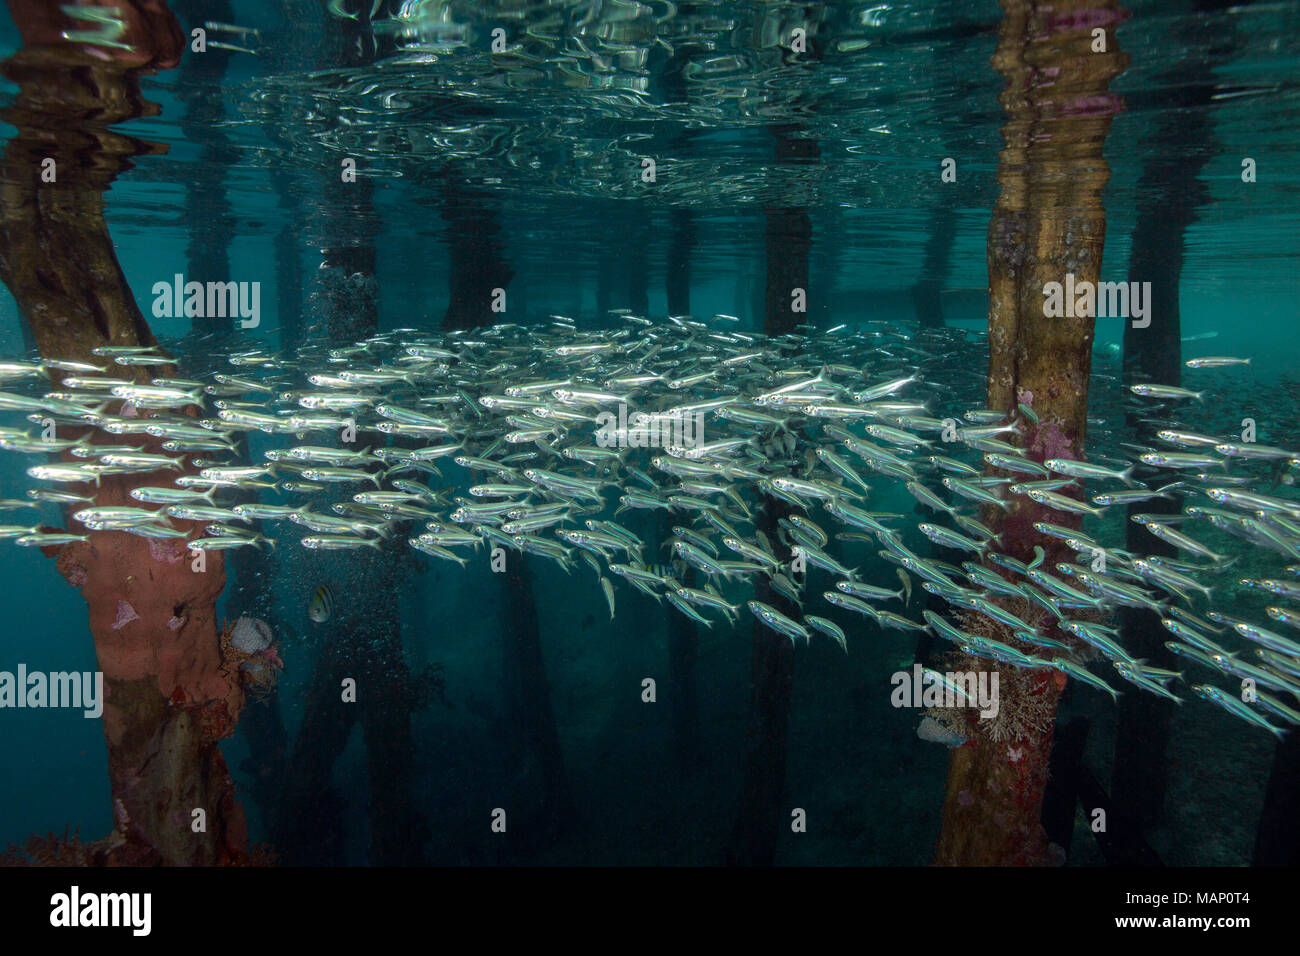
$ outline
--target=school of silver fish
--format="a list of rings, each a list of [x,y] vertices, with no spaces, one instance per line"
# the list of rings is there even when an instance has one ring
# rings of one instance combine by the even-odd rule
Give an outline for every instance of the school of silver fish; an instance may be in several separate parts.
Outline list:
[[[619,310],[598,330],[557,315],[538,325],[505,324],[441,334],[397,328],[344,347],[315,341],[289,356],[255,348],[222,355],[223,368],[196,379],[160,377],[145,385],[125,370],[176,366],[159,347],[100,347],[101,364],[46,360],[0,362],[0,410],[24,415],[39,428],[0,427],[0,449],[50,457],[26,470],[41,486],[0,502],[5,511],[59,504],[87,532],[115,531],[155,538],[184,538],[194,552],[270,546],[295,527],[301,547],[318,550],[409,548],[462,565],[482,546],[591,568],[614,616],[616,577],[703,625],[738,622],[742,608],[792,642],[823,634],[845,649],[855,628],[931,633],[974,656],[1021,668],[1051,668],[1117,699],[1117,687],[1091,669],[1099,664],[1125,684],[1178,701],[1179,680],[1200,698],[1279,737],[1300,715],[1287,701],[1300,698],[1300,597],[1300,499],[1292,494],[1300,453],[1205,427],[1196,430],[1174,423],[1184,409],[1206,409],[1204,390],[1139,383],[1124,390],[1127,409],[1149,407],[1159,442],[1133,445],[1108,414],[1090,420],[1089,459],[1032,459],[1019,441],[1038,418],[1030,400],[1009,409],[982,409],[984,336],[955,329],[911,329],[878,322],[775,336],[743,331],[735,316],[649,318]],[[1007,556],[988,516],[1022,496],[1072,519],[1074,526],[1035,522],[1037,533],[1064,541],[1078,559],[1051,567]],[[1254,693],[1225,689],[1130,657],[1112,615],[1124,606],[1154,611],[1172,639],[1165,646],[1191,669],[1244,682]],[[1102,542],[1126,507],[1158,498],[1181,500],[1181,511],[1132,517],[1181,556],[1142,555]],[[932,609],[913,610],[912,580],[954,608],[1003,624],[1008,642],[972,633]],[[61,546],[87,535],[7,522],[0,533],[20,545]],[[139,507],[98,507],[93,490],[124,475]],[[1249,359],[1208,355],[1184,363],[1194,376],[1239,372]],[[1256,592],[1264,612],[1246,620],[1223,596]],[[765,502],[781,502],[778,541],[770,540],[757,517]],[[798,609],[793,615],[749,596],[758,580]],[[671,528],[666,564],[651,540],[628,527]],[[925,540],[971,557],[957,566],[929,554]],[[1094,407],[1117,380],[1094,374]],[[1268,572],[1241,576],[1246,553]],[[818,594],[812,573],[835,583]]]

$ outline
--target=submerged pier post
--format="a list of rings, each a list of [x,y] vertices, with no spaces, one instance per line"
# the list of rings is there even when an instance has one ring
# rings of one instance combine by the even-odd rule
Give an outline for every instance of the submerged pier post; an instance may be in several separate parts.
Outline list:
[[[695,623],[685,615],[666,605],[670,685],[669,705],[671,712],[674,757],[680,770],[688,771],[696,766],[699,759],[700,726],[698,692],[695,671],[699,637]],[[666,274],[667,309],[670,315],[690,314],[691,265],[697,233],[691,210],[675,207],[670,212],[671,231]],[[696,587],[696,575],[693,568],[685,567],[681,580],[686,587]],[[665,516],[660,523],[663,538],[668,541],[673,523],[672,516]]]
[[[186,554],[123,532],[91,532],[87,541],[44,550],[87,601],[89,621],[107,697],[103,717],[116,830],[90,847],[87,862],[112,865],[212,865],[246,860],[246,823],[217,741],[232,732],[244,700],[241,686],[222,660],[214,604],[226,581],[220,554],[210,554],[205,572],[195,572]],[[156,345],[123,275],[104,218],[104,192],[137,155],[164,153],[167,148],[113,132],[112,125],[158,111],[141,97],[138,79],[142,71],[175,67],[183,46],[182,32],[164,4],[120,3],[123,48],[91,53],[62,36],[78,26],[54,4],[10,0],[9,8],[25,44],[2,68],[19,91],[2,119],[17,128],[0,161],[0,271],[43,358],[100,362],[91,349],[101,345]],[[95,491],[96,506],[136,504],[127,494],[141,479],[110,476]],[[172,374],[164,367],[134,369],[137,380]],[[207,826],[199,833],[192,825],[195,810],[204,810]],[[147,439],[147,451],[160,452],[159,441]]]
[[[912,297],[918,323],[921,328],[939,328],[945,324],[941,300],[941,292],[951,270],[951,259],[957,231],[957,214],[946,199],[932,210],[929,219],[923,262],[920,274],[912,289]]]
[[[1144,323],[1125,322],[1123,340],[1123,374],[1125,386],[1139,382],[1178,386],[1183,378],[1180,287],[1188,230],[1197,219],[1197,210],[1211,201],[1210,189],[1199,177],[1207,163],[1222,152],[1214,130],[1213,107],[1220,88],[1215,81],[1215,68],[1226,65],[1239,44],[1229,16],[1207,32],[1202,16],[1224,6],[1220,0],[1192,0],[1190,7],[1199,15],[1173,22],[1171,40],[1187,52],[1159,74],[1151,87],[1171,102],[1158,104],[1166,118],[1138,148],[1148,159],[1138,184],[1137,220],[1131,242],[1129,273],[1131,280],[1151,283]],[[1167,751],[1175,703],[1149,694],[1127,694],[1120,700],[1110,792],[1116,807],[1136,829],[1150,827],[1163,817],[1168,777]],[[1123,608],[1120,631],[1133,656],[1159,668],[1179,669],[1177,660],[1163,645],[1171,636],[1161,625],[1159,615],[1147,609]],[[1150,534],[1143,525],[1128,521],[1126,547],[1133,553],[1176,557],[1179,550]],[[1127,416],[1134,442],[1157,447],[1159,408]],[[1130,506],[1127,514],[1178,514],[1183,508],[1182,496],[1175,493]],[[1138,475],[1154,486],[1176,481],[1172,472]],[[1171,150],[1169,143],[1185,144]]]
[[[1208,200],[1208,190],[1197,178],[1209,155],[1201,149],[1195,157],[1171,155],[1157,144],[1183,139],[1194,142],[1209,134],[1206,113],[1198,110],[1167,122],[1149,148],[1152,157],[1139,183],[1138,219],[1132,240],[1129,274],[1135,281],[1151,282],[1146,327],[1125,323],[1123,349],[1123,384],[1148,383],[1179,386],[1182,378],[1180,283],[1187,227],[1195,220],[1195,208]],[[1147,828],[1163,817],[1168,772],[1167,751],[1175,703],[1151,694],[1125,694],[1119,702],[1110,793],[1116,808],[1134,827]],[[1153,666],[1178,670],[1178,661],[1163,645],[1170,637],[1156,612],[1146,608],[1124,607],[1120,614],[1120,629],[1131,655]],[[1179,549],[1153,536],[1144,525],[1126,521],[1126,549],[1136,554],[1177,558]],[[1136,443],[1156,447],[1157,410],[1127,415]],[[1130,505],[1127,518],[1139,513],[1177,515],[1183,508],[1182,498],[1176,494]]]
[[[1300,804],[1300,735],[1293,731],[1277,744],[1266,790],[1252,861],[1253,866],[1300,867],[1300,819],[1295,810]]]
[[[298,865],[341,863],[343,822],[341,797],[331,787],[333,768],[355,724],[360,723],[366,746],[370,841],[367,858],[373,865],[413,865],[423,862],[429,830],[413,794],[414,754],[411,714],[427,705],[437,682],[431,672],[413,674],[404,659],[400,606],[390,597],[405,589],[411,567],[401,546],[389,541],[381,558],[351,564],[338,573],[348,581],[349,599],[337,618],[327,623],[331,640],[317,660],[299,733],[294,742],[274,824],[284,860]],[[311,228],[321,259],[311,303],[332,341],[352,343],[377,333],[379,326],[378,249],[376,243],[381,230],[372,181],[362,177],[344,184],[332,170],[322,182]],[[365,10],[355,19],[324,12],[326,57],[330,66],[363,68],[376,57],[376,45]],[[341,700],[342,681],[356,680],[356,703]]]
[[[756,619],[753,623],[751,670],[751,713],[740,806],[725,859],[732,865],[769,865],[774,862],[786,779],[787,736],[793,682],[794,644]],[[812,221],[805,207],[781,207],[766,209],[766,268],[764,333],[770,336],[783,336],[805,320],[805,313],[795,312],[796,290],[808,291],[812,237]],[[820,154],[815,140],[795,137],[796,127],[773,128],[778,162],[814,162]],[[789,506],[772,497],[762,497],[755,525],[771,542],[779,542],[779,520],[791,512]],[[773,590],[765,578],[756,587],[756,599],[797,620],[801,609]],[[784,563],[791,561],[788,548],[776,555]]]
[[[302,248],[298,237],[307,229],[302,196],[310,194],[310,176],[297,170],[282,169],[272,178],[279,223],[273,241],[276,295],[273,313],[282,353],[296,355],[304,339]],[[241,721],[241,732],[251,752],[239,769],[250,780],[249,789],[262,814],[267,831],[267,840],[275,847],[282,842],[276,830],[279,804],[291,746],[277,687],[260,699],[250,701]],[[322,11],[313,0],[284,0],[281,12],[282,24],[294,24],[296,29],[286,32],[282,40],[261,51],[269,73],[310,72],[315,51],[312,45],[320,31]],[[291,122],[288,104],[278,100],[268,103],[268,115],[263,127],[267,139],[275,140]],[[246,569],[253,571],[252,563],[236,564],[237,582]],[[268,622],[276,632],[285,621],[272,618]],[[252,582],[256,571],[242,579]],[[246,449],[246,441],[240,441],[240,449]]]
[[[508,288],[515,271],[506,258],[499,213],[495,206],[458,185],[452,178],[453,171],[447,171],[441,184],[439,209],[448,237],[449,271],[448,303],[441,325],[444,331],[471,329],[491,324],[493,315],[491,311],[495,290]]]
[[[1007,115],[999,171],[1001,190],[988,231],[990,361],[987,406],[1014,414],[1018,402],[1030,406],[1039,419],[1021,438],[1028,457],[1037,460],[1083,457],[1094,316],[1050,317],[1044,313],[1047,283],[1098,282],[1105,229],[1101,195],[1110,173],[1101,151],[1113,117],[1122,105],[1108,85],[1127,65],[1113,32],[1126,15],[1114,0],[1002,0],[1003,20],[993,64],[1007,82],[999,98]],[[1000,708],[1023,708],[1040,728],[1008,741],[974,740],[952,751],[936,862],[941,865],[1008,865],[1045,863],[1052,859],[1040,819],[1052,741],[1051,721],[1065,680],[1058,671],[1036,673],[1014,700],[1004,693]],[[1065,558],[1064,543],[1038,534],[1031,525],[1038,520],[1062,521],[1061,515],[1019,497],[1006,515],[985,515],[1001,533],[1005,552],[1028,563],[1036,544],[1045,550],[1047,567]]]
[[[541,797],[533,806],[524,808],[523,842],[526,847],[534,848],[544,843],[567,825],[574,806],[569,785],[542,652],[537,606],[532,579],[522,553],[509,559],[505,575],[492,575],[501,578],[508,612],[503,635],[503,677],[507,709],[507,725],[513,733],[508,743],[514,746],[513,758],[522,765],[529,756],[537,762],[540,773]]]
[[[501,590],[502,682],[509,734],[506,759],[522,766],[534,761],[539,770],[540,786],[536,801],[516,813],[524,820],[522,845],[532,848],[543,844],[566,825],[572,813],[573,803],[545,667],[536,596],[524,552],[508,555],[504,574],[491,573]],[[486,196],[478,195],[448,179],[444,181],[441,210],[446,227],[451,265],[448,305],[441,325],[444,331],[491,326],[495,289],[505,289],[515,273],[505,254],[498,208]]]
[[[348,607],[327,624],[330,642],[317,661],[299,734],[293,745],[275,826],[286,863],[319,865],[342,862],[342,800],[331,790],[332,771],[355,723],[360,723],[366,745],[370,831],[369,862],[375,865],[411,865],[423,862],[429,829],[413,795],[414,755],[411,714],[427,705],[430,691],[429,674],[412,674],[404,658],[400,607],[391,598],[405,589],[411,566],[397,543],[387,542],[382,558],[352,563],[338,577],[347,581]],[[370,184],[361,181],[345,186],[330,182],[318,207],[326,218],[316,224],[322,243],[319,286],[313,294],[315,309],[333,341],[355,342],[377,333],[379,324],[376,238],[380,232]],[[356,705],[341,701],[341,683],[349,677],[357,681]]]
[[[185,251],[187,279],[203,282],[230,280],[230,249],[235,233],[235,222],[225,180],[237,155],[223,130],[225,112],[223,83],[232,52],[214,47],[200,55],[187,56],[180,69],[184,82],[178,85],[185,108],[178,125],[187,142],[202,145],[202,152],[185,187],[184,220],[190,228]],[[192,28],[201,28],[205,21],[234,22],[230,0],[171,0],[187,36]],[[205,315],[191,318],[196,333],[211,333],[217,345],[227,342],[234,333],[234,315]]]

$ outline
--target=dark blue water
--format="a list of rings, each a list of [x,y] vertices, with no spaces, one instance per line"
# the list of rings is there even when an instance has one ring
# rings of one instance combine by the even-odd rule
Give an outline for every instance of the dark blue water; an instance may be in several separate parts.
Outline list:
[[[991,65],[1000,12],[996,2],[823,3],[816,7],[816,57],[783,55],[769,40],[794,22],[796,5],[757,3],[388,3],[379,4],[364,55],[330,54],[321,42],[343,28],[317,4],[232,3],[219,19],[261,31],[214,69],[196,53],[140,82],[158,112],[119,125],[120,131],[167,148],[135,159],[106,193],[104,214],[125,279],[156,337],[168,344],[193,332],[189,319],[154,316],[152,287],[177,275],[261,283],[262,324],[235,332],[230,348],[277,350],[328,331],[323,249],[366,248],[378,330],[439,328],[458,277],[486,259],[507,265],[507,321],[535,325],[554,312],[599,329],[611,307],[667,316],[675,244],[687,216],[690,312],[735,314],[742,330],[762,329],[767,211],[799,208],[810,225],[808,322],[821,329],[880,321],[913,331],[919,319],[979,333],[987,322],[987,223],[998,193],[1002,79]],[[444,691],[411,713],[410,790],[429,863],[717,864],[734,822],[750,716],[750,621],[699,630],[695,675],[700,710],[692,762],[681,766],[668,705],[641,701],[643,678],[668,686],[668,610],[621,586],[615,620],[585,567],[568,576],[547,560],[527,558],[547,685],[572,806],[544,840],[501,847],[486,828],[493,808],[544,789],[545,759],[517,741],[503,664],[514,607],[482,563],[422,562],[376,584],[346,554],[310,557],[288,539],[254,574],[230,576],[218,617],[263,616],[277,632],[285,665],[273,702],[289,749],[300,736],[313,679],[333,637],[306,617],[310,593],[324,583],[363,616],[376,586],[399,623],[400,655],[413,673],[439,663]],[[1134,229],[1165,165],[1196,163],[1197,200],[1178,283],[1185,353],[1249,356],[1254,361],[1231,406],[1269,422],[1271,443],[1295,447],[1295,400],[1278,408],[1278,382],[1295,381],[1300,276],[1300,3],[1232,6],[1142,1],[1117,33],[1132,62],[1110,87],[1123,103],[1107,136],[1103,279],[1128,280]],[[842,652],[827,641],[800,649],[794,668],[783,806],[807,810],[808,833],[780,832],[775,859],[782,864],[926,865],[934,856],[949,752],[916,736],[916,715],[890,707],[888,675],[913,663],[912,638],[874,631]],[[1167,864],[1248,864],[1275,741],[1230,717],[1190,701],[1174,714],[1166,815],[1144,835]],[[71,827],[92,841],[114,826],[102,725],[73,711],[0,711],[0,846]],[[6,625],[0,631],[0,668],[95,669],[85,603],[39,552],[0,542]],[[371,863],[367,741],[357,724],[333,764],[330,786],[342,831],[330,863]],[[260,776],[246,721],[222,746],[256,843],[276,840],[264,797],[291,781]],[[1112,762],[1115,712],[1106,698],[1072,690],[1062,711],[1093,721],[1085,761],[1103,782]],[[1094,373],[1118,376],[1122,319],[1097,320]],[[0,356],[27,352],[18,303],[0,289]],[[0,496],[19,497],[29,485],[27,455],[0,456]],[[1104,862],[1079,815],[1070,864]],[[205,344],[176,344],[183,376],[205,366]],[[984,373],[981,346],[971,346],[969,367],[950,370],[963,389]],[[23,43],[13,23],[0,13],[0,57],[11,57]],[[196,262],[216,248],[225,254],[225,276],[196,276]],[[194,3],[174,8],[187,27],[215,15]],[[491,28],[502,25],[512,37],[511,53],[491,53]],[[942,158],[957,158],[957,183],[939,180]],[[654,522],[634,514],[628,525],[653,541]],[[361,184],[342,182],[341,162],[355,159]],[[876,504],[910,514],[914,502],[899,496]],[[657,181],[642,181],[642,157],[656,157]],[[1257,180],[1241,181],[1245,157],[1257,160]],[[928,282],[938,295],[918,308],[917,288]],[[0,104],[11,105],[17,86],[4,83]]]

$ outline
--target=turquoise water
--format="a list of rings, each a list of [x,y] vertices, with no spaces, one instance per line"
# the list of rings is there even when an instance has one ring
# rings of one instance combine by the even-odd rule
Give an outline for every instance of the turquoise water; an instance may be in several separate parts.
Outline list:
[[[295,357],[306,343],[343,347],[365,334],[440,329],[460,281],[506,291],[504,321],[542,329],[549,314],[570,315],[581,332],[613,329],[610,308],[662,319],[674,310],[669,284],[688,262],[690,313],[735,315],[740,331],[762,330],[770,210],[801,210],[809,226],[807,322],[818,331],[888,327],[915,335],[918,321],[970,334],[926,380],[981,407],[987,305],[986,231],[998,191],[1002,79],[991,65],[1001,12],[997,3],[384,2],[364,22],[306,3],[172,4],[185,30],[211,19],[258,31],[210,30],[238,50],[185,53],[176,67],[140,77],[141,92],[158,110],[115,128],[167,149],[135,157],[106,193],[104,215],[125,280],[155,336],[181,361],[180,376],[209,374],[222,354],[258,348]],[[312,684],[338,635],[306,616],[312,590],[329,583],[346,620],[397,622],[401,656],[413,673],[440,663],[444,692],[410,714],[409,792],[421,825],[419,860],[435,863],[717,864],[735,820],[749,723],[750,620],[700,630],[694,674],[700,705],[694,760],[682,766],[668,706],[640,700],[641,679],[666,680],[671,610],[620,585],[614,621],[591,575],[532,557],[528,564],[549,699],[572,803],[557,831],[502,849],[483,822],[508,796],[527,807],[546,786],[548,759],[513,715],[505,643],[518,613],[477,558],[467,568],[424,559],[384,578],[338,554],[306,556],[290,536],[264,562],[229,578],[217,617],[261,616],[273,626],[285,665],[273,701],[289,749],[300,740]],[[1174,201],[1160,185],[1189,165],[1196,193],[1179,282],[1184,358],[1217,353],[1252,358],[1250,370],[1212,381],[1203,416],[1229,435],[1242,415],[1260,418],[1263,442],[1296,449],[1296,379],[1300,244],[1300,4],[1151,3],[1130,3],[1116,39],[1132,60],[1110,89],[1123,102],[1106,139],[1104,280],[1129,281],[1133,234],[1143,215]],[[795,661],[783,805],[807,810],[808,833],[780,833],[777,863],[924,865],[932,860],[943,804],[947,749],[916,737],[916,715],[890,707],[888,675],[913,662],[915,639],[874,628],[851,636],[847,655],[827,640],[800,647]],[[1269,735],[1191,698],[1173,716],[1166,814],[1143,835],[1167,864],[1249,864],[1275,744]],[[0,846],[68,826],[95,840],[115,825],[102,726],[71,711],[0,711]],[[328,848],[286,846],[265,810],[292,782],[287,765],[262,773],[247,714],[222,748],[255,842],[278,842],[287,859],[355,865],[374,862],[367,740],[355,725],[332,763]],[[85,604],[39,551],[0,544],[0,579],[8,583],[0,668],[94,669]],[[188,319],[155,315],[153,286],[174,277],[260,283],[261,324],[220,334]],[[1115,711],[1106,697],[1072,688],[1061,713],[1092,720],[1085,762],[1102,783],[1110,780]],[[1114,424],[1124,320],[1097,320],[1092,415]],[[19,303],[0,291],[0,356],[29,355]],[[0,457],[0,497],[22,496],[30,455]],[[1079,815],[1070,865],[1105,862]],[[883,485],[873,506],[921,520],[902,488]],[[809,24],[812,54],[777,46],[799,24]],[[0,14],[0,57],[22,46],[15,24]],[[363,292],[339,298],[338,277],[357,268]],[[943,158],[957,160],[957,182],[940,181]],[[662,561],[653,525],[633,522]],[[1242,182],[1243,158],[1257,160],[1257,181]],[[349,337],[330,325],[349,319],[365,330]],[[359,182],[343,181],[343,160],[355,159]],[[505,29],[506,52],[491,52],[494,28]],[[4,82],[0,105],[12,106],[17,86]],[[655,158],[655,182],[643,180],[643,158]],[[1252,549],[1230,538],[1244,570]],[[444,483],[463,489],[469,477],[453,470]],[[1114,454],[1121,437],[1091,449]],[[254,451],[280,446],[255,435]]]

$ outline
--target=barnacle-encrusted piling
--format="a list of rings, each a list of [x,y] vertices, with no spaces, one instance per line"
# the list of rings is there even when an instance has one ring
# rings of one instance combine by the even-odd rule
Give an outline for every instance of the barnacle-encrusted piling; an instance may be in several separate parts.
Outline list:
[[[232,732],[244,699],[237,674],[224,665],[217,636],[214,602],[225,584],[221,556],[209,553],[206,571],[196,574],[183,550],[117,531],[96,531],[85,541],[45,551],[87,601],[90,627],[107,696],[103,718],[117,829],[93,856],[94,863],[208,865],[246,860],[246,825],[216,740]],[[154,338],[126,282],[103,217],[104,193],[135,156],[166,151],[165,147],[118,134],[111,125],[158,111],[140,95],[140,71],[176,65],[184,39],[165,5],[121,4],[124,48],[96,57],[62,36],[76,24],[55,5],[11,1],[10,10],[26,44],[2,69],[19,90],[2,118],[16,128],[0,163],[0,278],[8,285],[41,356],[103,364],[91,350],[101,345],[154,345]],[[139,478],[106,478],[94,492],[97,507],[137,503],[127,495]],[[160,367],[121,370],[142,380],[171,373]],[[198,809],[204,812],[206,827],[193,827]],[[159,452],[158,440],[148,439],[147,451]]]
[[[1030,407],[1037,419],[1020,439],[1030,459],[1082,458],[1094,322],[1092,316],[1048,317],[1044,311],[1046,283],[1098,281],[1106,223],[1100,197],[1110,173],[1101,149],[1120,100],[1108,91],[1109,82],[1128,65],[1117,44],[1114,30],[1126,15],[1113,0],[1002,0],[1003,22],[993,64],[1007,81],[1000,100],[1007,114],[999,173],[1001,192],[989,228],[987,253],[990,289],[988,407],[1014,413],[1019,403]],[[936,862],[943,865],[1003,865],[1044,863],[1054,860],[1039,822],[1052,738],[1050,719],[1024,726],[1024,733],[1009,741],[975,740],[952,752]],[[1029,562],[1036,544],[1045,550],[1047,568],[1066,558],[1065,544],[1038,534],[1031,525],[1039,519],[1062,523],[1062,514],[1020,499],[1003,515],[985,515],[997,524],[1006,553]],[[1054,714],[1064,681],[1058,671],[1039,671],[1004,692],[1002,705],[1014,712]]]

